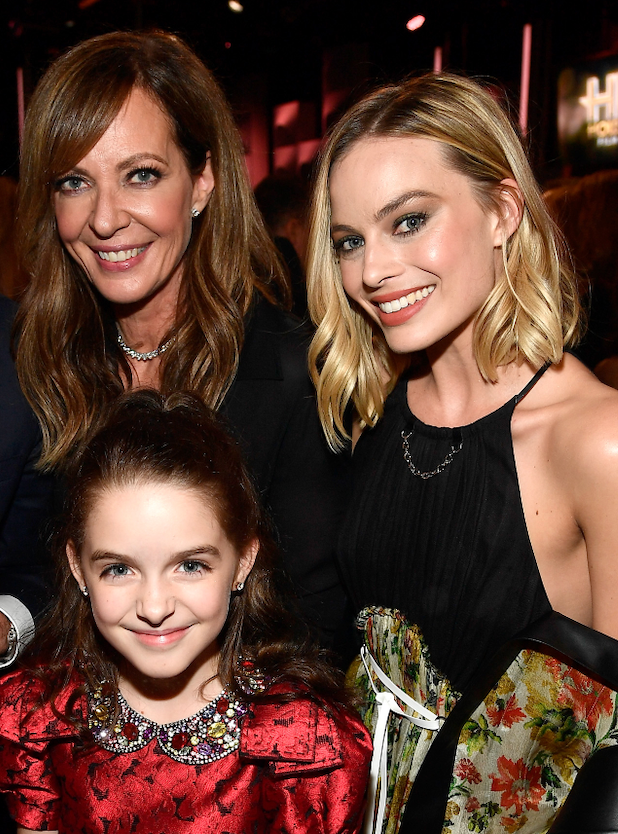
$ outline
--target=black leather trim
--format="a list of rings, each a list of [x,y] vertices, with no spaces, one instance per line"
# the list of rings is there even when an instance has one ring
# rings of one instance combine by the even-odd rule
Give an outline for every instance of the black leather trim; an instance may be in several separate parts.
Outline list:
[[[556,612],[552,612],[534,623],[515,638],[515,642],[536,643],[554,650],[552,654],[557,656],[562,655],[565,661],[585,672],[612,689],[618,691],[618,641]]]
[[[549,830],[549,834],[618,834],[618,746],[600,749],[586,762],[577,777],[576,781],[554,823]]]
[[[529,626],[502,647],[485,667],[481,669],[448,716],[433,742],[414,783],[400,825],[399,834],[441,834],[458,740],[464,724],[523,648],[531,648],[564,660],[581,671],[618,692],[618,641],[555,612],[551,612]]]

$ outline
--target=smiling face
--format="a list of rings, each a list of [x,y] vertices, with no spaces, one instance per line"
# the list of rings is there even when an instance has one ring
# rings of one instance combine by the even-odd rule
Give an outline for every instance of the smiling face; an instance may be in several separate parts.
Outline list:
[[[86,521],[84,540],[79,555],[70,543],[67,552],[71,569],[81,587],[87,586],[94,620],[100,633],[127,661],[120,672],[126,680],[169,679],[188,674],[197,686],[217,673],[218,639],[226,621],[231,594],[237,584],[247,578],[256,556],[257,543],[253,543],[240,555],[230,542],[205,496],[196,490],[167,483],[153,482],[107,488],[97,497]]]
[[[435,140],[418,137],[362,139],[332,167],[330,179],[332,218],[331,230],[345,291],[383,330],[387,343],[395,352],[402,353],[428,349],[454,334],[465,333],[470,340],[475,315],[488,296],[502,267],[501,245],[503,241],[502,221],[498,214],[481,206],[470,179],[457,171],[448,163],[443,146]]]
[[[89,153],[57,181],[54,196],[54,207],[59,235],[70,256],[83,267],[89,279],[107,300],[115,305],[138,304],[156,297],[164,304],[175,305],[182,272],[182,258],[191,237],[192,209],[203,210],[215,185],[209,160],[201,176],[192,177],[183,155],[174,138],[169,121],[160,106],[142,90],[134,89],[110,126]]]

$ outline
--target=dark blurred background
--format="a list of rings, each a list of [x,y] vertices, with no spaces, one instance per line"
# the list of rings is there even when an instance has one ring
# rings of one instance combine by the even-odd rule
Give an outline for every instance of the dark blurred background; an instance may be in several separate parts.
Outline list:
[[[536,174],[547,191],[549,207],[566,234],[581,281],[582,292],[590,308],[590,331],[580,355],[592,367],[618,350],[618,0],[590,0],[576,4],[554,0],[432,0],[377,0],[373,3],[344,0],[3,0],[0,23],[0,89],[3,105],[0,126],[0,220],[0,291],[18,298],[28,278],[17,267],[12,249],[16,182],[18,175],[18,84],[22,86],[25,104],[47,64],[76,42],[115,29],[163,28],[183,36],[215,73],[231,101],[244,142],[249,173],[271,231],[290,270],[298,315],[305,315],[303,260],[306,237],[306,199],[291,196],[306,193],[312,165],[324,132],[348,104],[375,85],[440,66],[483,79],[520,122],[520,91],[528,89],[528,115],[521,131]],[[525,28],[530,35],[529,83],[522,85],[522,48]],[[418,15],[425,19],[421,27],[411,31],[405,24]]]
[[[618,53],[618,3],[614,0],[593,0],[575,5],[554,0],[478,0],[474,2],[386,0],[371,3],[348,0],[242,0],[243,11],[234,12],[224,0],[3,0],[0,64],[3,114],[0,124],[0,173],[18,175],[16,69],[22,67],[25,101],[48,63],[70,45],[96,34],[118,29],[159,27],[176,32],[188,40],[219,78],[232,102],[245,140],[253,184],[278,167],[300,170],[309,164],[325,127],[348,101],[372,85],[433,67],[435,47],[441,47],[443,67],[490,79],[507,95],[516,113],[519,102],[523,25],[532,24],[532,46],[528,143],[537,174],[545,181],[563,177],[565,169],[557,137],[557,83],[563,69]],[[405,23],[416,14],[425,16],[425,24],[417,31],[407,31]]]

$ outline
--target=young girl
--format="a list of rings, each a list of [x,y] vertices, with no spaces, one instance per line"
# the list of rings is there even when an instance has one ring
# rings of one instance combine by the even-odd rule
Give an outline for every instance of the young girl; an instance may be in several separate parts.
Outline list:
[[[205,407],[193,395],[175,394],[166,399],[152,390],[120,397],[103,426],[77,457],[69,479],[66,522],[57,540],[61,585],[59,600],[39,638],[28,668],[10,675],[0,685],[0,784],[19,831],[158,834],[213,832],[358,832],[360,828],[371,746],[360,720],[345,709],[337,677],[294,626],[277,595],[273,550],[256,497],[236,448]]]
[[[318,175],[308,271],[310,307],[318,328],[312,351],[323,423],[332,445],[340,444],[346,410],[353,404],[364,429],[354,452],[355,486],[340,536],[341,569],[366,637],[357,679],[364,696],[363,715],[375,733],[375,778],[380,777],[375,832],[540,834],[557,824],[572,832],[616,830],[590,815],[617,794],[607,761],[618,764],[618,609],[616,605],[618,516],[618,395],[595,379],[566,349],[577,340],[580,328],[576,283],[514,128],[493,97],[474,82],[457,76],[431,74],[376,91],[353,107],[332,130]],[[573,807],[579,796],[584,811],[575,822]],[[589,796],[592,783],[606,799]]]

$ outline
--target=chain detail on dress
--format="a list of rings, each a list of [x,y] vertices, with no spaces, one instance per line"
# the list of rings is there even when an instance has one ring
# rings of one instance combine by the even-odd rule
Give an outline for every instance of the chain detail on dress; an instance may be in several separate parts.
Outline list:
[[[434,469],[429,471],[422,471],[417,468],[411,458],[409,446],[409,439],[414,435],[414,428],[409,432],[402,431],[401,434],[404,457],[410,471],[413,475],[426,480],[440,474],[452,461],[456,454],[462,450],[463,446],[463,437],[458,429],[459,439],[459,445],[452,445],[444,460]]]

